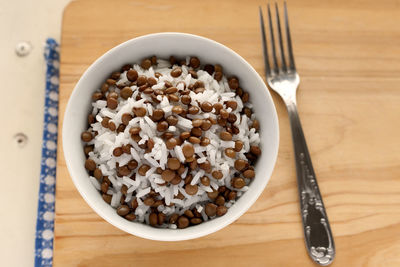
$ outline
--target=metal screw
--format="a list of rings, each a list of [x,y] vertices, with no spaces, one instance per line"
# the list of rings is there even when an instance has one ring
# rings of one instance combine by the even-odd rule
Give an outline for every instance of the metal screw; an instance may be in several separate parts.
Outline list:
[[[14,135],[14,139],[19,147],[21,147],[21,148],[25,146],[28,140],[28,138],[25,134],[21,133],[18,133]]]
[[[22,57],[26,56],[30,53],[32,49],[32,45],[28,42],[23,41],[21,42],[20,42],[16,45],[15,50],[16,54],[20,57]]]

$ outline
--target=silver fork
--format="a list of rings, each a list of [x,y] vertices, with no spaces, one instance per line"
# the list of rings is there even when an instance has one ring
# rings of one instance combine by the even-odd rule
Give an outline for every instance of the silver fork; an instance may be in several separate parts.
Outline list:
[[[285,51],[284,49],[278,7],[275,2],[276,20],[276,25],[280,55],[280,63],[278,61],[275,44],[274,28],[272,24],[270,5],[268,3],[267,8],[273,64],[271,66],[269,61],[264,21],[261,6],[259,9],[261,28],[261,33],[264,57],[266,79],[270,88],[280,95],[286,105],[290,119],[294,149],[300,204],[305,242],[308,253],[315,262],[321,265],[329,265],[333,260],[335,256],[335,249],[334,242],[328,219],[319,189],[307,146],[297,110],[296,97],[296,91],[300,82],[299,76],[296,70],[293,53],[289,27],[286,2],[284,4],[284,15],[286,35],[286,43],[288,55],[288,62],[286,63]]]

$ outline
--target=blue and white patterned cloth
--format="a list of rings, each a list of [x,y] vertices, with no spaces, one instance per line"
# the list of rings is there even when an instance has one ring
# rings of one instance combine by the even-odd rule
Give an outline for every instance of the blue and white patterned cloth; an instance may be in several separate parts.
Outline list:
[[[44,121],[41,166],[39,196],[37,218],[35,248],[35,266],[52,266],[53,258],[54,217],[55,213],[55,193],[56,171],[57,141],[58,109],[59,75],[59,47],[57,43],[54,39],[47,39],[44,56],[47,64],[46,79]]]

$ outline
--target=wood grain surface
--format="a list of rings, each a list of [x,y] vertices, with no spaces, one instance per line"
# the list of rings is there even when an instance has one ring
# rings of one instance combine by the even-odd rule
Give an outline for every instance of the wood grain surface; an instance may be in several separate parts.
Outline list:
[[[303,0],[288,3],[296,62],[301,78],[298,100],[300,115],[335,238],[337,253],[333,266],[400,266],[400,76],[400,1]],[[60,137],[58,153],[54,265],[60,266],[314,266],[305,251],[299,208],[290,130],[285,107],[276,94],[272,94],[278,111],[281,135],[279,154],[273,175],[266,189],[252,208],[233,224],[218,232],[203,238],[182,242],[157,242],[134,237],[113,227],[94,213],[83,200],[73,185],[66,168]],[[257,8],[260,4],[265,6],[265,1],[205,1],[83,0],[72,2],[65,10],[63,21],[61,50],[60,135],[64,110],[70,93],[82,73],[95,59],[114,46],[133,37],[160,31],[178,31],[198,34],[225,44],[240,54],[264,77]]]

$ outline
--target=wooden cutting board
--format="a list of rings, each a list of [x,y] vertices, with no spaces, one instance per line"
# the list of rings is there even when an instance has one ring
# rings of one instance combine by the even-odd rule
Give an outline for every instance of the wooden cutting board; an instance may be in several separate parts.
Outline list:
[[[400,7],[398,1],[303,0],[289,2],[289,10],[296,62],[301,78],[298,100],[300,114],[336,242],[337,256],[332,266],[400,266],[400,63]],[[314,266],[305,251],[300,218],[290,129],[285,107],[276,94],[272,94],[276,105],[280,121],[280,150],[274,173],[265,191],[249,211],[233,224],[218,232],[202,238],[183,242],[159,242],[141,239],[118,230],[95,214],[82,199],[73,185],[66,167],[60,137],[58,150],[54,266],[185,266]],[[60,135],[64,112],[69,96],[82,73],[94,60],[119,43],[144,34],[165,31],[181,31],[205,36],[228,46],[244,57],[263,76],[263,62],[259,31],[258,6],[266,4],[263,0],[233,1],[185,1],[171,0],[167,1],[125,0],[117,1],[95,0],[72,1],[64,12],[61,49]]]

